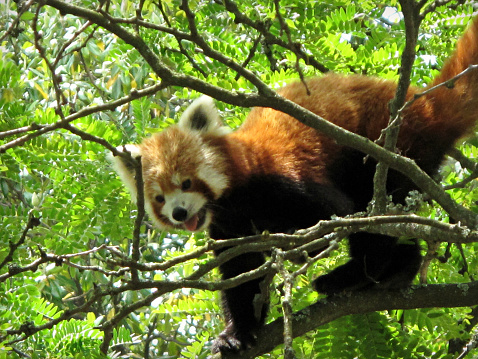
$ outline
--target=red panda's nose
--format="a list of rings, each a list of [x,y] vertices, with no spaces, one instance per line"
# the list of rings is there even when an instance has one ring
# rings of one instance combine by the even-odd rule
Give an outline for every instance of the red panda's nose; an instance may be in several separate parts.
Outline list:
[[[188,215],[188,211],[185,208],[181,207],[175,207],[173,210],[172,215],[173,219],[179,222],[182,222],[186,220]]]

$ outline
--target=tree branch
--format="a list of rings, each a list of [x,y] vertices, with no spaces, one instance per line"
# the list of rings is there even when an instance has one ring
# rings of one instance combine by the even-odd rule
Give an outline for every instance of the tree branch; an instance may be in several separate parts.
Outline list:
[[[419,16],[419,8],[414,0],[401,0],[400,3],[404,17],[405,25],[406,40],[405,47],[402,53],[401,60],[400,75],[397,87],[395,98],[390,101],[390,115],[389,124],[380,137],[384,135],[384,149],[395,152],[402,119],[402,112],[399,111],[405,102],[408,89],[410,85],[410,80],[412,69],[416,54],[415,52],[421,20]],[[380,214],[385,213],[387,201],[387,191],[386,187],[389,167],[388,163],[379,161],[377,165],[374,177],[373,214]],[[381,143],[381,138],[377,141]]]
[[[10,248],[8,253],[0,264],[0,269],[1,269],[7,264],[13,260],[13,256],[16,250],[22,245],[23,245],[27,237],[28,232],[32,229],[40,225],[40,219],[30,214],[28,222],[20,238],[16,243],[12,242],[8,243]],[[1,280],[1,275],[0,277],[0,282]]]
[[[371,312],[398,309],[411,309],[437,307],[451,308],[456,307],[466,307],[478,304],[478,281],[473,282],[456,284],[438,284],[414,287],[401,291],[395,291],[373,290],[345,295],[330,297],[319,301],[293,314],[292,332],[294,337],[299,337],[312,330],[343,316],[355,314],[362,314]],[[257,345],[239,354],[223,356],[217,355],[212,359],[251,359],[269,352],[282,343],[283,320],[280,318],[266,325],[258,332]]]
[[[20,146],[29,141],[44,134],[58,129],[65,128],[72,132],[77,134],[87,139],[101,144],[110,150],[115,155],[119,155],[120,153],[116,148],[108,144],[108,142],[93,136],[77,129],[68,126],[69,123],[80,118],[96,113],[115,109],[117,107],[136,99],[147,96],[150,96],[168,86],[163,82],[141,90],[133,90],[130,94],[119,99],[105,104],[84,108],[54,123],[37,127],[32,125],[20,129],[12,130],[0,133],[0,138],[20,133],[34,131],[34,132],[27,134],[0,146],[0,154],[5,152],[9,149],[15,147]],[[15,133],[11,131],[17,131]]]

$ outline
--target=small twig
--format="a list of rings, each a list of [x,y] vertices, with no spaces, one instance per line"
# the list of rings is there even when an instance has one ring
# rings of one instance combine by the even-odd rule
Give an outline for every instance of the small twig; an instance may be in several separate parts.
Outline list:
[[[10,249],[8,253],[1,263],[0,264],[0,269],[2,269],[5,265],[13,260],[13,256],[15,252],[25,241],[27,237],[28,232],[32,229],[40,225],[40,219],[30,214],[29,219],[25,228],[20,238],[17,243],[10,242],[9,245]],[[1,275],[0,277],[0,282],[1,280]]]
[[[162,0],[158,0],[158,1],[157,5],[162,15],[164,20],[168,27],[172,28],[172,25],[164,9],[163,5]]]
[[[62,255],[59,257],[66,259],[68,259],[83,256],[91,254],[99,251],[108,247],[106,244],[103,244],[98,247],[95,247],[91,249],[81,252],[74,253],[70,254]]]
[[[191,40],[199,46],[205,55],[225,65],[239,74],[255,86],[260,94],[274,95],[274,92],[257,76],[252,72],[243,67],[231,58],[226,56],[220,52],[216,51],[210,47],[201,35],[200,35],[195,22],[195,15],[189,6],[188,0],[182,0],[180,8],[185,12],[191,34]]]
[[[292,291],[293,283],[295,278],[288,272],[284,265],[284,252],[280,249],[275,249],[276,253],[275,257],[276,259],[275,265],[277,266],[277,269],[283,280],[283,294],[281,300],[284,325],[283,333],[284,341],[284,359],[295,359],[296,357],[295,352],[292,346],[293,341],[292,324],[292,318],[293,314],[292,305]]]
[[[30,359],[31,357],[31,356],[13,347],[11,347],[12,351],[14,352],[21,357],[25,358],[29,358]]]
[[[96,90],[103,100],[105,102],[107,102],[107,97],[102,89],[95,83],[95,79],[84,58],[83,53],[80,48],[77,51],[79,57],[87,76],[90,81],[91,84]],[[85,41],[85,45],[86,47],[86,43]]]
[[[33,4],[34,3],[38,1],[36,0],[30,0],[24,3],[23,3],[21,7],[20,6],[18,2],[17,5],[20,11],[18,13],[14,20],[10,26],[4,33],[0,38],[0,43],[1,43],[9,36],[14,32],[14,30],[18,25],[19,24],[23,14],[28,11]]]
[[[128,268],[124,268],[120,269],[117,271],[109,271],[99,266],[86,266],[77,264],[69,261],[70,260],[65,260],[64,263],[69,266],[83,271],[92,271],[104,274],[106,276],[113,276],[118,277],[123,275],[127,272],[130,270]]]
[[[101,137],[95,136],[87,132],[81,130],[75,127],[70,123],[65,123],[60,127],[78,136],[84,140],[97,143],[101,145],[112,152],[113,154],[118,151],[115,147],[108,142],[108,141]]]
[[[126,103],[128,103],[135,99],[151,95],[168,86],[169,85],[163,82],[141,90],[132,90],[130,94],[119,99],[106,104],[89,107],[84,108],[52,124],[43,126],[34,132],[15,139],[5,144],[0,146],[0,154],[5,153],[8,149],[20,146],[29,141],[44,134],[60,128],[67,128],[69,123],[77,119],[90,115],[94,113],[112,110]],[[112,153],[119,156],[120,152],[115,149],[117,148],[111,148]],[[95,136],[90,135],[92,139]],[[70,131],[73,131],[69,128]]]
[[[468,68],[464,70],[455,76],[450,79],[432,87],[420,93],[414,95],[412,99],[404,103],[404,105],[399,109],[399,113],[401,113],[418,99],[429,94],[430,93],[441,87],[446,87],[452,89],[455,85],[458,80],[469,72],[473,71],[478,69],[478,64],[468,65]]]
[[[40,15],[40,11],[43,6],[41,2],[37,8],[34,18],[32,22],[32,29],[34,36],[34,43],[36,50],[37,48],[38,53],[45,63],[50,71],[51,75],[52,82],[55,93],[56,99],[56,113],[61,117],[59,118],[64,119],[64,114],[62,109],[62,105],[68,104],[68,101],[60,87],[61,78],[55,73],[56,67],[49,60],[46,54],[46,50],[41,43],[42,35],[41,35],[37,25],[38,23],[38,19]]]
[[[182,54],[187,58],[189,62],[203,77],[207,77],[208,75],[199,65],[183,46],[182,41],[184,34],[178,31],[174,31],[171,23],[167,15],[164,10],[162,2],[159,0],[157,5],[162,15],[164,20],[168,27],[172,29],[172,33],[175,37],[179,48],[178,52]],[[141,26],[139,21],[135,21],[135,25],[138,27]],[[137,20],[142,20],[139,16]]]
[[[474,279],[473,275],[469,272],[469,268],[467,259],[465,254],[463,250],[463,247],[461,243],[456,243],[456,245],[459,251],[463,261],[463,265],[461,269],[460,269],[458,273],[462,275],[463,275],[466,273],[468,273],[469,279],[473,281]]]
[[[293,42],[290,30],[287,24],[284,20],[280,12],[280,7],[279,0],[274,0],[276,12],[276,16],[278,19],[280,24],[281,30],[283,30],[286,34],[290,48],[296,56],[296,62],[295,64],[296,70],[299,75],[300,79],[302,83],[305,87],[307,95],[310,95],[311,93],[306,82],[305,81],[303,72],[300,67],[300,63],[299,63],[301,56],[299,51],[301,45]]]
[[[419,274],[419,280],[420,284],[427,284],[427,279],[428,269],[432,261],[432,260],[436,258],[436,253],[440,246],[440,242],[427,242],[428,244],[428,249],[426,254],[420,267]]]
[[[156,339],[161,339],[168,342],[172,342],[184,347],[185,347],[191,344],[190,343],[182,341],[170,336],[166,336],[165,334],[160,333],[153,335],[147,338],[147,340],[152,341]]]
[[[322,239],[328,242],[328,246],[315,256],[311,258],[307,256],[306,261],[298,270],[294,272],[294,276],[296,277],[302,274],[305,274],[310,266],[319,260],[325,258],[329,257],[331,253],[339,248],[339,242],[349,234],[351,233],[345,229],[326,235]],[[307,247],[305,244],[304,246],[288,251],[286,257],[288,259],[295,256],[289,255],[294,251],[300,251],[304,253],[302,254],[307,254]]]
[[[447,151],[448,155],[456,160],[460,163],[462,167],[466,168],[472,172],[476,171],[478,168],[478,164],[473,160],[464,155],[461,151],[454,147]]]
[[[262,34],[267,43],[277,45],[294,53],[304,59],[305,63],[312,66],[320,72],[325,73],[329,71],[327,67],[317,61],[314,57],[310,55],[299,46],[284,41],[270,32],[267,21],[254,21],[244,14],[244,12],[240,10],[235,2],[231,0],[215,0],[219,5],[224,6],[226,10],[234,14],[234,21],[237,23],[242,23],[254,29]]]
[[[142,172],[142,168],[141,157],[137,157],[135,163],[135,176],[137,195],[136,203],[137,205],[137,214],[135,220],[133,233],[132,254],[132,259],[134,262],[138,262],[140,258],[140,242],[141,226],[145,215],[144,202],[144,186]],[[132,281],[135,282],[139,281],[138,271],[136,269],[132,268],[131,272],[132,276]]]
[[[14,129],[1,132],[0,133],[0,139],[3,139],[12,136],[24,133],[38,130],[44,127],[44,125],[40,125],[34,122],[33,122],[28,126],[26,126]]]
[[[248,56],[242,64],[241,66],[245,68],[254,57],[254,56],[262,37],[260,34],[254,41],[254,42],[249,52]],[[235,77],[235,81],[238,81],[241,75],[238,72]]]
[[[398,111],[397,115],[383,131],[380,136],[376,141],[376,143],[382,142],[384,138],[384,134],[391,129],[395,127],[399,128],[403,112],[417,100],[422,97],[427,95],[441,87],[453,88],[456,82],[467,73],[478,69],[478,64],[476,65],[471,65],[460,73],[452,78],[413,96],[410,100],[406,101]],[[462,181],[453,185],[445,186],[443,190],[447,190],[455,188],[462,188],[464,187],[478,177],[478,166],[473,162],[466,159],[457,149],[452,149],[448,152],[463,165],[474,172],[469,177]]]
[[[8,272],[0,275],[0,283],[16,275],[29,271],[35,272],[41,264],[48,263],[54,263],[57,265],[63,264],[82,270],[94,271],[99,272],[107,276],[120,276],[129,271],[129,267],[120,269],[116,271],[109,271],[99,266],[85,266],[74,263],[70,261],[71,258],[88,255],[96,252],[102,249],[106,249],[112,251],[114,247],[103,245],[87,251],[76,253],[63,255],[59,255],[46,253],[41,249],[39,249],[40,253],[40,258],[23,267],[13,265],[9,268]],[[7,257],[2,264],[3,265],[7,264],[8,256]],[[21,239],[17,244],[23,240]]]
[[[94,295],[87,301],[83,304],[73,309],[64,311],[56,318],[50,320],[44,324],[38,326],[28,325],[21,325],[19,329],[6,330],[6,336],[17,335],[23,334],[21,337],[6,343],[5,344],[9,346],[16,343],[23,341],[27,338],[43,330],[50,329],[59,323],[69,319],[73,317],[79,313],[83,313],[89,311],[91,306],[95,303],[102,297],[109,294],[101,291],[100,287],[96,287],[93,291],[94,291]],[[4,341],[4,337],[0,336],[0,341]]]
[[[478,346],[478,330],[476,330],[474,334],[472,336],[470,340],[465,346],[462,353],[455,359],[462,359],[464,358],[472,351]]]
[[[452,0],[436,0],[432,2],[428,5],[428,6],[420,15],[421,19],[424,19],[427,14],[430,13],[435,12],[437,7],[447,5],[447,8],[452,9],[456,9],[457,7],[462,5],[466,3],[466,0],[460,0],[456,1]],[[421,8],[430,2],[426,0],[420,0],[418,4],[420,8]],[[453,2],[453,5],[448,3]]]
[[[70,39],[69,39],[64,43],[63,44],[59,50],[58,53],[57,57],[53,64],[53,68],[56,68],[59,62],[64,56],[62,55],[71,44],[78,38],[80,34],[84,32],[87,28],[93,24],[91,21],[87,20],[83,25],[81,28],[74,32]],[[95,32],[92,32],[82,46],[73,50],[73,51],[77,51],[80,52],[81,48],[85,47],[87,42],[91,38],[94,33]]]
[[[468,184],[472,182],[478,178],[478,169],[473,172],[467,177],[463,180],[459,182],[455,183],[451,185],[443,186],[444,190],[448,190],[458,188],[465,188]]]

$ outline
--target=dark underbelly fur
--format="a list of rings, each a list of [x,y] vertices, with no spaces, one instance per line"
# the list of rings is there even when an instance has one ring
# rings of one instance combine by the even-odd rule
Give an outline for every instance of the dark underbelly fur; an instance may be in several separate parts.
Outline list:
[[[336,186],[325,185],[314,183],[299,183],[282,176],[252,176],[246,184],[230,191],[213,204],[215,213],[210,230],[210,237],[218,240],[258,234],[263,231],[287,233],[316,224],[319,220],[328,219],[333,215],[341,216],[365,210],[372,196],[372,181],[376,163],[370,159],[364,164],[364,155],[354,150],[345,150],[340,161],[330,167],[329,172],[330,178]],[[359,232],[349,236],[350,261],[313,281],[316,291],[330,295],[349,290],[358,290],[372,287],[389,288],[397,288],[409,285],[418,271],[421,261],[420,251],[416,239],[400,243],[397,238],[382,235]],[[254,331],[264,323],[269,303],[262,303],[259,311],[254,306],[254,299],[260,291],[261,278],[222,292],[223,306],[227,322],[226,328],[213,345],[213,351],[237,351],[254,343]],[[246,253],[235,258],[222,265],[220,269],[224,280],[259,267],[265,260],[264,253]],[[398,172],[390,171],[387,188],[395,202],[403,202],[409,191],[415,189],[413,183]],[[425,170],[432,173],[438,167],[439,159],[437,164]],[[261,313],[260,317],[256,317],[255,313]]]
[[[289,233],[295,230],[309,227],[315,224],[321,219],[326,219],[335,214],[340,215],[345,215],[353,212],[353,204],[341,191],[333,187],[314,183],[300,183],[281,176],[254,176],[243,186],[234,189],[219,199],[214,205],[215,214],[210,232],[211,237],[215,239],[231,238],[255,234],[267,230],[272,233],[276,232]]]

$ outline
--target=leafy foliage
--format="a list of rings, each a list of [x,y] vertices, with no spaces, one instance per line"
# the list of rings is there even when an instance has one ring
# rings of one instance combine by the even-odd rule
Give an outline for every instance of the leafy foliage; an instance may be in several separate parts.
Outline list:
[[[312,76],[327,70],[397,79],[405,36],[397,2],[393,1],[385,8],[381,2],[337,0],[296,2],[289,0],[280,1],[279,15],[285,20],[290,40],[271,0],[249,0],[235,3],[237,12],[218,1],[199,0],[189,2],[197,30],[206,43],[202,49],[190,39],[191,25],[184,7],[179,0],[152,2],[78,0],[66,3],[108,20],[110,25],[95,23],[68,11],[60,11],[50,2],[5,2],[0,5],[0,53],[0,146],[0,170],[0,358],[12,357],[49,358],[116,358],[125,357],[162,358],[207,358],[212,340],[223,327],[217,291],[208,290],[218,279],[217,272],[207,272],[195,286],[182,281],[206,267],[212,257],[206,252],[194,253],[208,242],[207,234],[159,233],[146,218],[140,228],[140,247],[135,247],[134,221],[139,212],[106,161],[106,155],[113,147],[136,141],[171,124],[184,109],[186,102],[198,94],[184,86],[167,86],[170,80],[153,71],[150,62],[110,24],[138,34],[157,61],[175,72],[233,92],[258,92],[257,88],[231,62],[241,66],[275,89],[299,75]],[[376,312],[339,318],[293,341],[298,358],[449,358],[447,343],[454,338],[469,341],[470,331],[463,328],[473,319],[468,308]],[[446,58],[471,17],[473,7],[465,5],[455,8],[443,6],[428,14],[422,24],[412,82],[420,86],[427,83]],[[441,244],[428,272],[428,283],[465,283],[477,278],[478,242],[462,245]],[[310,289],[310,281],[321,272],[347,259],[343,250],[318,263],[296,281],[293,294],[294,309],[303,309],[318,298]],[[477,212],[478,189],[473,180],[463,187],[457,185],[448,191],[454,199]],[[455,186],[474,172],[454,160],[444,170],[447,185]],[[248,110],[217,103],[229,126],[238,127]],[[280,279],[275,279],[270,320],[280,317]],[[421,208],[422,215],[446,222],[450,219],[442,209],[429,205]],[[461,149],[467,157],[476,158],[475,138]],[[131,96],[162,81],[165,85],[148,96]],[[302,55],[280,46],[299,42]],[[140,251],[139,269],[130,263],[135,248]],[[157,284],[143,287],[132,279],[135,272],[140,281]],[[264,358],[283,357],[278,348]],[[65,125],[57,124],[81,113]],[[177,265],[153,267],[177,261]],[[94,110],[95,106],[106,106],[102,111]]]

